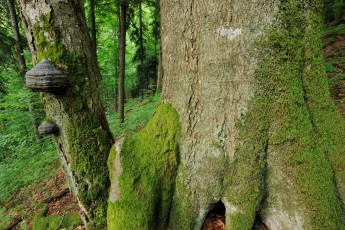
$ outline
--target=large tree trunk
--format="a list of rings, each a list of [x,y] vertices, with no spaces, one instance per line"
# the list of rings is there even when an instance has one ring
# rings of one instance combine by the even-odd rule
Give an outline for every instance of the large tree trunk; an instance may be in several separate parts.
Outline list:
[[[179,139],[179,125],[173,112],[162,112],[162,106],[146,128],[140,133],[125,139],[122,149],[118,148],[111,152],[112,186],[108,215],[110,229],[134,229],[140,225],[144,229],[201,229],[205,218],[212,209],[224,209],[226,229],[252,229],[253,225],[275,229],[344,229],[345,223],[344,209],[345,193],[345,122],[335,107],[330,97],[324,71],[321,49],[322,15],[322,1],[294,0],[283,1],[277,0],[244,1],[208,0],[161,0],[161,19],[164,80],[163,85],[163,101],[171,104],[177,111],[181,124],[181,138]],[[175,156],[172,146],[180,139],[178,151]],[[118,171],[112,168],[120,164],[122,168]],[[157,142],[165,143],[156,147]],[[167,188],[174,189],[174,194]]]
[[[60,1],[56,0],[50,1],[43,1],[39,0],[25,1],[19,0],[18,3],[22,18],[26,28],[26,33],[35,64],[44,58],[49,58],[62,70],[68,75],[68,87],[66,92],[57,95],[48,93],[42,93],[42,99],[48,119],[52,120],[59,126],[59,134],[54,136],[60,160],[68,177],[70,188],[77,196],[83,212],[83,218],[88,227],[94,227],[101,230],[105,224],[108,192],[109,185],[108,172],[106,165],[109,150],[113,141],[112,135],[109,129],[98,91],[97,86],[100,80],[100,75],[96,60],[92,52],[90,39],[88,35],[83,7],[79,0]]]
[[[217,201],[221,200],[226,206],[226,224],[228,229],[251,229],[255,218],[260,218],[271,229],[333,229],[344,228],[344,174],[345,170],[344,151],[344,122],[334,107],[328,92],[323,66],[321,48],[322,1],[275,1],[226,1],[194,0],[173,2],[166,0],[161,0],[162,32],[164,82],[163,101],[172,103],[179,113],[182,125],[182,137],[180,143],[180,163],[170,222],[172,229],[182,229],[184,225],[199,229],[207,213]]]

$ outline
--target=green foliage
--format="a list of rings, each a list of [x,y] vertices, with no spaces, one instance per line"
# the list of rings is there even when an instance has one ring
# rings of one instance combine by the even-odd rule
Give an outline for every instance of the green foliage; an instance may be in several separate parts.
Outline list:
[[[325,69],[326,73],[333,73],[334,71],[334,67],[332,62],[326,62],[325,65]]]
[[[339,74],[338,76],[337,74],[337,79],[340,80],[345,80],[345,74]]]
[[[123,171],[119,177],[119,185],[121,193],[120,199],[114,202],[109,201],[108,208],[108,229],[166,229],[168,218],[174,187],[176,172],[179,160],[178,151],[178,144],[180,137],[180,130],[181,128],[178,115],[172,106],[168,104],[163,104],[157,108],[156,113],[144,129],[138,133],[128,136],[125,140],[121,152],[121,162]],[[113,166],[116,155],[116,151],[111,151],[108,163],[110,172],[114,170]]]
[[[131,133],[141,128],[145,124],[146,124],[149,119],[152,115],[156,108],[161,98],[159,94],[153,96],[149,96],[142,98],[129,99],[125,105],[125,120],[122,124],[118,119],[118,113],[107,113],[107,116],[110,127],[116,139],[120,137],[124,136],[129,133]]]
[[[339,25],[328,27],[326,27],[323,33],[329,35],[345,35],[345,24],[339,24]]]
[[[11,220],[11,216],[7,211],[6,213],[6,209],[3,207],[1,207],[0,210],[0,218],[1,220],[0,225],[0,229],[4,229],[8,226],[7,225]]]
[[[44,117],[43,109],[37,94],[35,94],[23,88],[23,76],[19,76],[14,70],[7,68],[6,71],[2,71],[0,75],[6,79],[7,94],[0,96],[0,191],[0,206],[7,208],[1,210],[0,218],[1,220],[0,229],[4,229],[9,222],[11,212],[17,212],[24,216],[21,200],[29,194],[33,184],[50,176],[52,170],[48,165],[56,165],[57,159],[56,151],[50,137],[39,137],[36,132],[36,126]]]
[[[43,230],[41,229],[49,230],[64,229],[68,229],[73,230],[73,227],[77,226],[82,224],[82,221],[78,213],[76,213],[57,215],[45,216],[48,210],[47,208],[44,208],[35,215],[33,219],[32,225],[32,229],[35,230]]]

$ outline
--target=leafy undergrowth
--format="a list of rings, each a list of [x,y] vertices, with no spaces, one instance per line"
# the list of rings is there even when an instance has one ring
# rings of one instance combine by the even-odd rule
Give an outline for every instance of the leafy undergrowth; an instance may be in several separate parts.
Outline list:
[[[58,161],[54,159],[55,160],[47,165],[35,165],[31,168],[36,168],[36,171],[40,171],[31,181],[21,185],[22,186],[15,189],[12,194],[5,198],[6,202],[1,204],[0,213],[0,229],[33,229],[32,223],[34,216],[47,206],[47,216],[60,214],[61,215],[66,215],[70,213],[78,213],[79,209],[76,197],[68,191],[67,187],[68,187],[65,175],[59,165]],[[29,174],[34,171],[28,167],[19,172],[18,177],[24,174]],[[12,177],[15,184],[17,177]],[[39,159],[36,159],[37,162],[43,162]]]
[[[22,157],[8,159],[0,164],[0,229],[33,229],[33,219],[44,210],[47,211],[44,218],[46,220],[50,220],[51,216],[55,216],[54,221],[56,219],[63,220],[62,217],[69,217],[71,213],[77,213],[80,211],[76,197],[70,192],[64,193],[61,197],[54,198],[65,191],[68,186],[65,174],[61,168],[57,156],[55,146],[51,143],[50,139],[43,139],[38,149],[33,149],[33,146],[29,147],[26,154],[18,154]],[[144,126],[149,120],[160,100],[160,95],[144,97],[143,99],[128,99],[125,108],[125,121],[122,125],[118,120],[117,113],[108,114],[108,120],[116,138],[135,131]],[[84,229],[81,224],[73,229]],[[63,225],[70,230],[72,226]],[[71,215],[73,220],[75,215]],[[61,220],[61,224],[66,223]],[[52,198],[54,199],[47,201]]]
[[[142,98],[134,98],[128,99],[125,105],[125,119],[122,125],[119,121],[117,112],[109,114],[107,114],[107,118],[111,129],[116,139],[120,139],[119,138],[124,136],[129,133],[132,133],[141,129],[148,121],[152,115],[160,101],[161,97],[160,94],[157,94],[153,96],[149,96]]]
[[[325,60],[325,68],[329,82],[331,95],[335,102],[335,103],[339,108],[343,116],[345,116],[345,26],[344,22],[339,24],[334,24],[326,25],[325,28],[323,38],[324,47],[323,51]]]

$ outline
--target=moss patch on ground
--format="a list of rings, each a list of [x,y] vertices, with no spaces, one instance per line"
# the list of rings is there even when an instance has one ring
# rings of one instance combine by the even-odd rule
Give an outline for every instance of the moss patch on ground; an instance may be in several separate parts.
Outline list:
[[[81,225],[83,224],[81,219],[78,213],[65,214],[59,215],[45,216],[48,210],[48,208],[44,208],[44,209],[40,211],[35,215],[33,219],[32,226],[33,230],[40,230],[44,229],[46,230],[67,229],[71,229],[71,230],[76,226]]]
[[[163,104],[158,107],[155,114],[146,127],[141,131],[126,138],[122,147],[121,154],[121,163],[123,171],[119,178],[119,185],[121,193],[120,200],[113,202],[109,201],[108,208],[108,229],[166,229],[175,183],[176,172],[179,162],[179,147],[180,131],[181,127],[178,114],[170,104]],[[116,156],[116,152],[113,148],[109,157],[109,170],[114,170],[111,166],[115,160]]]

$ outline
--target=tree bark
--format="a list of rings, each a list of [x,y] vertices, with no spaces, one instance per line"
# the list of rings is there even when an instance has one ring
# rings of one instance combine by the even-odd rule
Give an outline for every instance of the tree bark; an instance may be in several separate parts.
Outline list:
[[[41,97],[46,111],[47,118],[54,121],[59,126],[59,134],[54,136],[61,163],[67,175],[71,191],[77,195],[82,211],[82,216],[87,228],[103,229],[105,225],[109,182],[107,166],[108,153],[113,142],[113,138],[108,125],[97,88],[101,77],[93,51],[87,29],[83,6],[79,0],[59,1],[46,1],[34,0],[30,1],[18,0],[18,4],[23,22],[26,28],[26,33],[34,63],[36,63],[44,58],[48,58],[69,77],[66,92],[58,94],[42,93]]]
[[[125,60],[126,38],[126,14],[127,4],[125,0],[119,0],[119,14],[120,22],[119,27],[120,25],[119,34],[119,80],[118,84],[119,88],[119,101],[118,105],[119,113],[119,118],[120,122],[124,122],[124,114],[125,92]]]
[[[114,230],[120,228],[133,229],[141,225],[145,229],[201,229],[206,217],[217,211],[224,214],[226,229],[253,229],[259,226],[264,229],[343,229],[345,225],[344,209],[345,205],[345,125],[344,120],[334,105],[329,93],[322,55],[322,0],[311,1],[307,0],[232,1],[194,0],[161,0],[162,63],[164,72],[163,93],[163,102],[170,104],[176,109],[181,125],[177,121],[170,108],[170,115],[160,107],[152,120],[139,134],[125,140],[121,151],[111,154],[113,158],[119,159],[123,170],[119,173],[112,169],[112,187],[118,196],[109,203],[108,222]],[[171,162],[171,148],[176,142],[175,138],[179,139],[175,162]],[[178,128],[171,134],[173,128],[181,127],[181,139]],[[154,147],[157,141],[165,144]],[[172,194],[167,187],[175,189]]]
[[[12,29],[13,35],[16,45],[16,51],[17,59],[19,66],[20,71],[23,73],[25,73],[26,68],[26,64],[24,56],[23,47],[20,36],[19,28],[18,23],[17,15],[15,7],[15,0],[7,0],[10,16]]]
[[[260,219],[271,229],[335,229],[344,227],[344,174],[345,170],[344,159],[344,122],[330,99],[324,72],[321,49],[322,17],[322,1],[291,0],[287,1],[237,1],[185,0],[177,1],[161,0],[163,65],[164,73],[163,96],[165,102],[170,102],[178,111],[182,125],[182,137],[180,141],[180,161],[170,217],[170,229],[200,229],[206,215],[219,200],[226,206],[226,229],[252,229],[255,219]],[[332,124],[333,117],[338,120]]]

